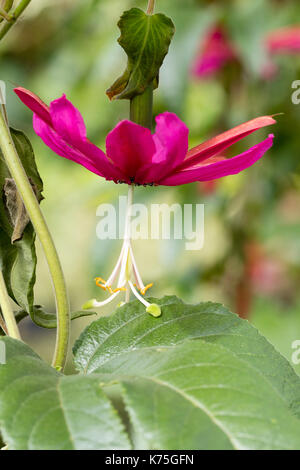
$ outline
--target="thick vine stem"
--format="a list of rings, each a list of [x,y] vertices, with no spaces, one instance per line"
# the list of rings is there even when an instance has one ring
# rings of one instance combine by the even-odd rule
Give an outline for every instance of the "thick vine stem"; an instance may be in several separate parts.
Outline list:
[[[15,9],[12,14],[9,14],[10,20],[6,19],[6,21],[0,31],[0,40],[6,35],[11,28],[16,22],[23,12],[27,7],[30,4],[31,0],[22,0],[19,4]]]
[[[14,315],[13,311],[11,307],[9,295],[8,295],[3,275],[2,271],[0,269],[0,303],[2,312],[5,322],[5,327],[8,335],[15,339],[21,340],[21,338],[17,324]]]
[[[53,283],[56,298],[57,312],[57,334],[55,351],[53,361],[53,366],[59,370],[63,370],[66,360],[69,340],[70,324],[70,314],[65,282],[59,258],[50,233],[33,190],[18,155],[15,147],[8,127],[1,113],[0,114],[0,146],[9,171],[16,184],[34,228],[40,240],[45,253]]]
[[[155,0],[149,0],[148,2],[147,13],[148,15],[152,15],[154,11],[155,4]]]
[[[145,91],[144,93],[136,96],[130,101],[130,120],[138,124],[151,130],[152,126],[153,108],[153,85],[150,85]]]

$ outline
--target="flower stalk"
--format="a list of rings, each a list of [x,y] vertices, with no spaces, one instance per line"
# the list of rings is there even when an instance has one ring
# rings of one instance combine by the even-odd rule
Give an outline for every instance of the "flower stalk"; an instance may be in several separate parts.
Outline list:
[[[144,93],[136,96],[130,101],[130,120],[138,124],[151,130],[152,126],[153,110],[153,85],[148,86]]]
[[[154,11],[155,4],[155,0],[149,0],[148,2],[147,13],[148,15],[152,15]]]
[[[14,339],[21,340],[21,338],[11,305],[9,296],[6,287],[2,271],[0,269],[0,303],[3,316],[5,321],[5,325],[1,326],[8,335]],[[2,319],[0,317],[0,322]]]
[[[1,112],[0,114],[0,146],[9,171],[14,180],[32,223],[43,247],[48,264],[53,283],[56,299],[58,323],[57,328],[57,334],[55,351],[53,361],[53,366],[59,370],[63,370],[66,360],[68,347],[70,327],[70,322],[69,305],[67,295],[65,282],[61,266],[55,246],[37,200],[18,155],[8,127]]]

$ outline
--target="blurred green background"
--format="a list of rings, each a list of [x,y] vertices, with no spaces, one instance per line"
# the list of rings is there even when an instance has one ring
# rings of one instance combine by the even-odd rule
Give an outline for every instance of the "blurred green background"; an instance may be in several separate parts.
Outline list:
[[[291,103],[292,82],[300,77],[300,54],[282,54],[272,58],[277,70],[273,77],[265,78],[262,71],[268,59],[262,40],[268,32],[283,26],[300,23],[300,6],[298,0],[229,0],[219,1],[173,0],[157,0],[157,10],[169,14],[176,26],[176,35],[162,69],[159,90],[155,92],[155,114],[168,110],[176,113],[189,125],[191,146],[258,115],[281,113],[277,125],[271,130],[276,136],[274,147],[263,160],[244,173],[218,181],[216,185],[193,184],[176,188],[138,188],[135,193],[136,201],[149,203],[172,202],[205,204],[205,245],[200,252],[187,252],[182,241],[135,241],[136,257],[145,281],[155,283],[150,295],[176,294],[188,302],[212,300],[220,302],[247,318],[290,360],[292,353],[291,343],[300,338],[300,210],[299,138],[300,122],[300,107]],[[116,202],[120,194],[126,195],[126,187],[105,181],[81,167],[55,155],[33,133],[31,112],[20,103],[12,92],[13,86],[25,86],[36,93],[47,103],[65,93],[84,116],[90,139],[103,149],[107,133],[121,120],[128,117],[127,101],[110,103],[104,92],[124,69],[126,56],[116,42],[119,35],[117,21],[124,10],[133,6],[146,8],[147,0],[33,0],[23,17],[1,44],[1,79],[6,81],[9,118],[12,125],[25,131],[31,139],[45,188],[42,207],[58,249],[67,281],[72,309],[79,310],[84,302],[93,297],[102,299],[106,296],[93,282],[96,275],[107,277],[118,255],[120,242],[96,239],[96,207],[103,202]],[[238,63],[228,65],[208,79],[192,77],[191,70],[205,36],[214,24],[222,23],[240,56]],[[51,282],[41,249],[37,243],[39,258],[35,300],[49,311],[55,311]],[[51,357],[55,333],[39,329],[26,320],[21,325],[22,336],[46,358]],[[265,138],[269,130],[265,129],[234,146],[235,155]],[[88,320],[80,320],[73,324],[73,339],[77,336]],[[112,309],[111,305],[98,314],[108,314]]]

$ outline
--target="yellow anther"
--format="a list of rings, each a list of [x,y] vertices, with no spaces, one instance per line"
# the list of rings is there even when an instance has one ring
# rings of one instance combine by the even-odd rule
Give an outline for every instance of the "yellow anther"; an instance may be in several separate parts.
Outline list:
[[[99,277],[95,278],[96,285],[104,290],[106,290],[111,294],[113,294],[114,293],[111,287],[112,286],[107,285],[105,280],[103,278]]]
[[[116,293],[122,291],[126,292],[127,290],[127,288],[123,287],[119,287],[121,288],[117,288],[113,290],[113,293]]]
[[[105,286],[106,282],[103,278],[99,277],[97,277],[93,280],[95,280],[97,286],[101,287],[102,285],[103,283]]]
[[[153,283],[151,283],[147,285],[142,289],[140,289],[141,294],[144,295],[145,295],[146,291],[152,287],[153,285]]]
[[[104,290],[107,290],[107,287],[106,286],[101,284],[98,284],[96,285]]]

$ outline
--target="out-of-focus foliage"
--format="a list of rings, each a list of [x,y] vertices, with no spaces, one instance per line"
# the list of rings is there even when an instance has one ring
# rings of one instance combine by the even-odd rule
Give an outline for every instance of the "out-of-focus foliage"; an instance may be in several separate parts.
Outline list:
[[[291,102],[292,82],[300,77],[300,55],[283,54],[272,58],[278,70],[271,78],[264,78],[262,72],[268,58],[262,40],[269,31],[295,23],[300,17],[299,0],[214,0],[157,0],[157,9],[171,17],[176,27],[176,33],[160,75],[160,87],[155,93],[155,114],[167,110],[176,112],[189,125],[191,145],[258,115],[281,113],[277,118],[278,124],[272,130],[276,137],[274,147],[261,162],[242,174],[219,181],[215,186],[196,184],[175,188],[139,188],[135,193],[138,202],[205,203],[205,245],[200,252],[187,252],[182,241],[148,241],[135,241],[137,258],[146,280],[155,281],[153,295],[178,294],[187,301],[214,300],[222,302],[250,317],[254,308],[256,322],[266,317],[266,304],[270,312],[276,310],[278,335],[265,324],[264,333],[281,342],[283,353],[289,356],[291,339],[286,313],[294,310],[296,319],[299,302],[298,286],[300,279],[300,203],[299,146],[300,107]],[[32,132],[31,114],[12,94],[13,85],[25,86],[38,94],[47,102],[65,93],[84,115],[90,140],[104,148],[105,136],[120,120],[128,117],[128,102],[110,102],[104,92],[126,66],[126,56],[117,43],[119,33],[117,22],[122,12],[131,6],[146,8],[146,0],[47,0],[31,4],[19,25],[15,26],[1,45],[1,79],[7,82],[9,116],[11,124],[26,131],[32,139],[40,172],[45,184],[43,208],[61,257],[67,280],[73,310],[78,310],[88,298],[103,296],[92,280],[97,275],[107,276],[118,252],[118,241],[101,241],[96,238],[96,207],[103,202],[116,203],[119,195],[126,195],[126,187],[106,182],[80,167],[53,154]],[[205,80],[195,79],[190,72],[206,32],[217,22],[222,23],[239,54],[239,63],[226,67],[213,77]],[[36,299],[49,311],[55,311],[47,269],[40,255]],[[264,129],[234,147],[236,154],[262,139],[267,134]],[[24,325],[24,336],[30,333]]]

